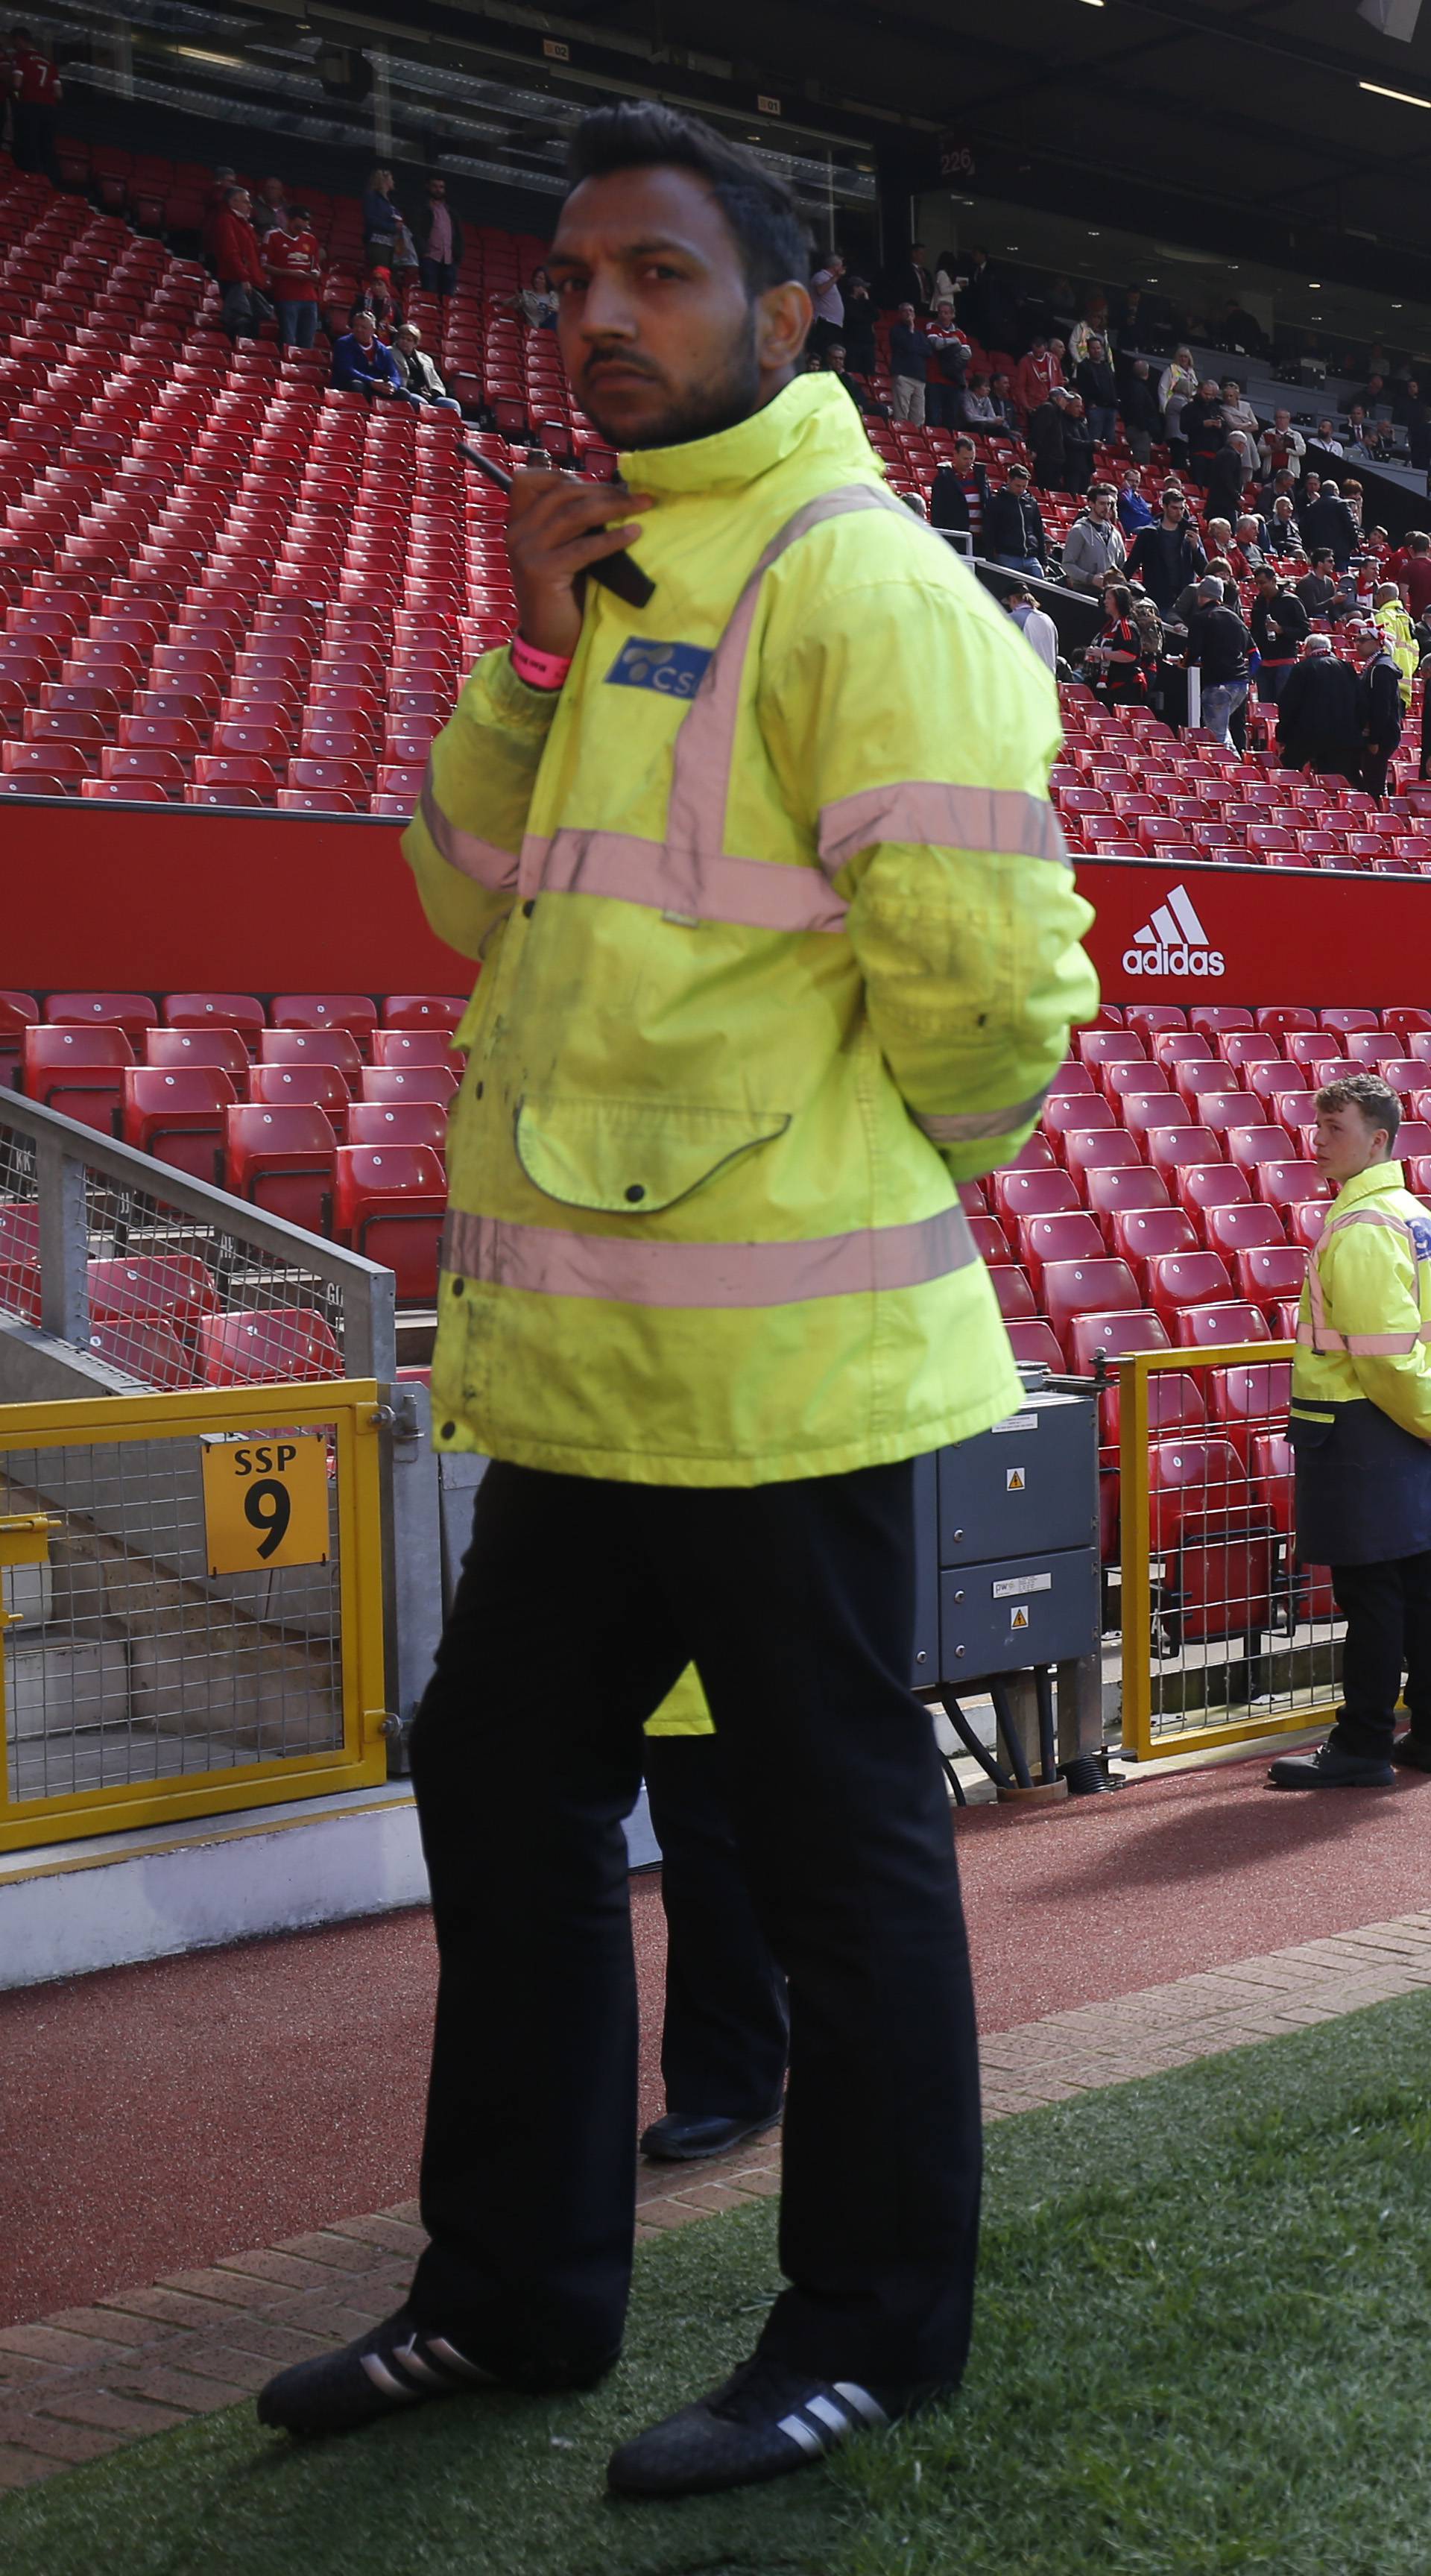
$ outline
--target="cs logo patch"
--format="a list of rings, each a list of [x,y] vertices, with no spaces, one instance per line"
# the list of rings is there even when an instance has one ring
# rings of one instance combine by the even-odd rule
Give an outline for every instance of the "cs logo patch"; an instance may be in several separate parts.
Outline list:
[[[685,702],[693,698],[712,655],[710,650],[685,643],[632,638],[622,647],[606,677],[609,684],[648,689]]]

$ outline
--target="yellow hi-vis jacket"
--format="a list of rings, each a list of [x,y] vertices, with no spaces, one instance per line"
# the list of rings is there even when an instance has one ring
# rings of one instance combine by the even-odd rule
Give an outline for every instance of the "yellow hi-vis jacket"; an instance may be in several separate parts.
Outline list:
[[[1408,709],[1412,703],[1413,683],[1419,667],[1420,653],[1412,621],[1405,605],[1398,600],[1387,602],[1374,612],[1374,620],[1383,630],[1387,649],[1398,666],[1400,695],[1403,709]]]
[[[672,1736],[706,1736],[715,1732],[704,1690],[693,1662],[687,1666],[675,1685],[645,1724],[644,1732],[649,1735]]]
[[[1292,1386],[1293,1401],[1343,1402],[1369,1400],[1416,1437],[1431,1441],[1431,1217],[1422,1201],[1406,1190],[1399,1160],[1371,1165],[1343,1186],[1330,1210],[1302,1292]]]
[[[406,849],[435,931],[486,968],[459,1036],[472,1049],[449,1129],[449,1192],[431,1393],[438,1443],[549,1471],[672,1485],[755,1485],[902,1459],[982,1430],[1014,1409],[1020,1392],[992,1291],[954,1185],[1016,1156],[1096,982],[1077,941],[1092,917],[1074,887],[1045,782],[1060,730],[1051,678],[941,540],[889,494],[843,388],[803,376],[742,424],[704,440],[622,459],[629,485],[656,496],[636,552],[656,591],[641,613],[589,584],[580,647],[559,694],[525,688],[504,649],[479,663],[438,743]]]
[[[1298,1548],[1303,1560],[1336,1565],[1399,1558],[1431,1547],[1431,1218],[1422,1202],[1405,1190],[1399,1161],[1373,1166],[1344,1185],[1331,1209],[1302,1294],[1292,1379],[1291,1432],[1296,1455]]]

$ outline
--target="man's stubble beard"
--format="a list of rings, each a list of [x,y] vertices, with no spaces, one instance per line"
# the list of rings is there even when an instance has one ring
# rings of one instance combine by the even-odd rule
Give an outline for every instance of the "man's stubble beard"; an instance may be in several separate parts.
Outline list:
[[[743,330],[728,349],[721,370],[699,387],[672,401],[667,411],[649,424],[638,437],[608,427],[594,401],[584,405],[596,429],[613,445],[631,452],[684,444],[718,434],[746,419],[760,406],[760,370],[755,345],[755,318],[753,308],[748,312]]]

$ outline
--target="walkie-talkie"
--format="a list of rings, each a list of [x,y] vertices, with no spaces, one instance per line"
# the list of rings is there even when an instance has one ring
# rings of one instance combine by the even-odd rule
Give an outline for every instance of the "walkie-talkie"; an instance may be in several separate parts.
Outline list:
[[[587,565],[587,574],[629,605],[639,609],[645,607],[654,595],[654,584],[626,550],[617,547],[609,554]],[[513,478],[509,472],[466,441],[459,441],[459,453],[499,490],[509,494],[513,487]]]

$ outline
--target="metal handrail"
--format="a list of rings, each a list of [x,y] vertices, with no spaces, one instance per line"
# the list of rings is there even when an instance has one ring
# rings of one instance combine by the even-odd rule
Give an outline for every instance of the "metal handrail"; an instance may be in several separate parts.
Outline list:
[[[342,1300],[344,1374],[391,1383],[396,1373],[395,1278],[386,1268],[99,1132],[15,1091],[0,1091],[0,1127],[30,1137],[35,1147],[39,1217],[42,1329],[63,1340],[83,1345],[89,1332],[87,1263],[89,1251],[84,1176],[86,1168],[188,1214],[213,1231],[305,1270],[339,1292]]]

